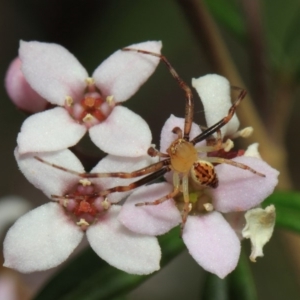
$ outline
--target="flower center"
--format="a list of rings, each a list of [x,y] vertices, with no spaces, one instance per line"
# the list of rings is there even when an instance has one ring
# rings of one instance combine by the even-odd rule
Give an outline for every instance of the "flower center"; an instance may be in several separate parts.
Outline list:
[[[65,208],[65,210],[75,223],[83,229],[81,230],[86,230],[89,225],[97,220],[99,216],[103,215],[109,208],[110,204],[107,199],[97,196],[97,192],[94,185],[89,182],[87,184],[86,180],[84,183],[80,183],[75,187],[75,191],[64,196],[59,199],[59,203]]]
[[[207,213],[214,210],[211,197],[208,192],[209,189],[205,187],[197,187],[197,189],[192,188],[192,186],[190,186],[189,201],[190,199],[190,208],[189,215],[198,215]],[[175,198],[176,204],[179,210],[182,211],[184,206],[184,201],[183,196],[182,194],[176,197]]]
[[[99,123],[104,121],[108,116],[111,112],[115,104],[113,100],[113,96],[109,96],[104,100],[100,92],[96,87],[92,78],[86,79],[87,85],[83,98],[78,101],[74,101],[72,97],[66,95],[65,104],[66,109],[72,117],[74,119],[88,128]]]

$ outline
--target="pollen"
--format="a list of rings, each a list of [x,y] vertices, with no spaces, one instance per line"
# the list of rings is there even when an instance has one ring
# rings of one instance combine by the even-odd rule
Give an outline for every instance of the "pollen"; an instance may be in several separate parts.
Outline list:
[[[203,205],[206,211],[209,212],[213,211],[214,208],[212,204],[210,203],[204,203]]]
[[[92,184],[91,181],[85,178],[84,179],[80,179],[79,182],[82,186],[90,186]]]
[[[114,101],[114,99],[113,101],[114,97],[115,96],[111,95],[106,97],[106,101],[109,105],[113,105]]]
[[[71,107],[73,103],[74,102],[72,97],[70,96],[66,96],[65,98],[65,102],[66,106]]]
[[[81,227],[85,226],[89,226],[90,225],[86,220],[81,218],[80,221],[76,222],[77,225]]]
[[[86,114],[82,121],[87,123],[92,121],[94,118],[91,114]]]
[[[93,85],[95,82],[94,78],[90,77],[89,77],[85,79],[85,81],[87,84],[88,85]]]

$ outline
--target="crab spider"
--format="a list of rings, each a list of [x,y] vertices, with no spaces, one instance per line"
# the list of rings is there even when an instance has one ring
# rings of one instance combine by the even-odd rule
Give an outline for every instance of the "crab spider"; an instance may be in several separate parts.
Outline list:
[[[207,186],[213,188],[217,188],[218,184],[217,174],[215,172],[214,164],[220,164],[225,163],[251,172],[259,176],[265,177],[265,175],[257,171],[246,165],[227,159],[220,157],[204,157],[199,160],[199,153],[207,153],[219,150],[223,148],[222,139],[220,129],[230,121],[234,114],[237,107],[246,95],[246,91],[241,88],[237,98],[230,108],[227,115],[218,122],[210,127],[205,129],[202,133],[190,140],[190,133],[193,121],[194,107],[194,103],[191,89],[179,76],[164,55],[137,49],[125,48],[122,51],[133,51],[147,55],[155,56],[165,63],[170,72],[185,93],[186,102],[185,107],[185,118],[183,131],[178,127],[173,128],[172,132],[178,136],[170,145],[167,149],[166,153],[162,153],[152,147],[149,148],[148,153],[152,157],[159,156],[161,161],[138,170],[128,173],[124,172],[106,173],[79,173],[48,162],[36,156],[37,160],[63,171],[69,172],[83,178],[103,178],[107,177],[130,178],[144,177],[126,186],[117,186],[99,192],[91,197],[101,196],[105,197],[111,193],[129,191],[148,183],[162,176],[168,172],[173,170],[173,191],[163,197],[152,202],[145,202],[136,204],[136,206],[151,205],[157,205],[182,193],[184,201],[184,205],[182,213],[182,229],[186,221],[191,206],[189,196],[189,178],[202,186]],[[218,133],[214,144],[203,147],[197,147],[196,144],[211,137],[214,133]],[[52,195],[53,199],[66,199],[74,196],[70,195],[61,196]]]

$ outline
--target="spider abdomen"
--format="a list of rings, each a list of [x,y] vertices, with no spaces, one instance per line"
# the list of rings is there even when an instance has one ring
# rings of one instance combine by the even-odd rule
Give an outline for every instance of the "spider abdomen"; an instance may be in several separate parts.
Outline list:
[[[176,139],[167,150],[167,152],[170,156],[172,169],[180,173],[188,173],[191,168],[192,167],[194,162],[198,160],[198,156],[197,151],[194,146],[194,145],[187,141],[183,139]]]
[[[201,185],[208,186],[215,188],[218,186],[218,181],[217,174],[216,174],[214,166],[209,162],[203,160],[199,160],[195,162],[194,163],[190,171],[191,176],[195,182]]]

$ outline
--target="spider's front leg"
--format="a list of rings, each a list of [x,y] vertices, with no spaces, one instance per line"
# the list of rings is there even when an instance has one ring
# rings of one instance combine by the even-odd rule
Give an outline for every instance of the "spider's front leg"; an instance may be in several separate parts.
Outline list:
[[[148,202],[146,202],[136,203],[135,206],[141,206],[154,205],[158,205],[164,202],[165,201],[175,197],[180,191],[180,180],[179,175],[178,173],[174,173],[173,178],[174,189],[168,194],[161,198],[154,201]]]
[[[51,163],[41,158],[42,157],[35,156],[34,158],[39,161],[43,163],[52,167],[68,173],[76,175],[82,178],[120,178],[126,179],[140,177],[157,171],[170,164],[168,159],[160,161],[151,165],[132,172],[118,172],[96,173],[82,173],[65,168],[56,164]],[[150,147],[149,150],[151,149]],[[152,155],[155,156],[157,155]]]
[[[246,90],[242,89],[237,99],[232,105],[229,110],[227,115],[218,122],[205,130],[199,135],[194,138],[191,142],[194,145],[206,139],[210,136],[216,132],[230,121],[233,116],[235,112],[237,107],[244,98],[246,96],[247,92]]]
[[[160,59],[167,67],[172,75],[178,83],[180,87],[185,93],[186,100],[185,111],[185,117],[184,130],[183,139],[187,141],[189,141],[189,136],[191,129],[193,120],[194,108],[194,102],[192,92],[190,87],[183,81],[166,57],[160,54],[140,49],[126,48],[121,49],[124,51],[131,51],[153,56],[160,58]]]

